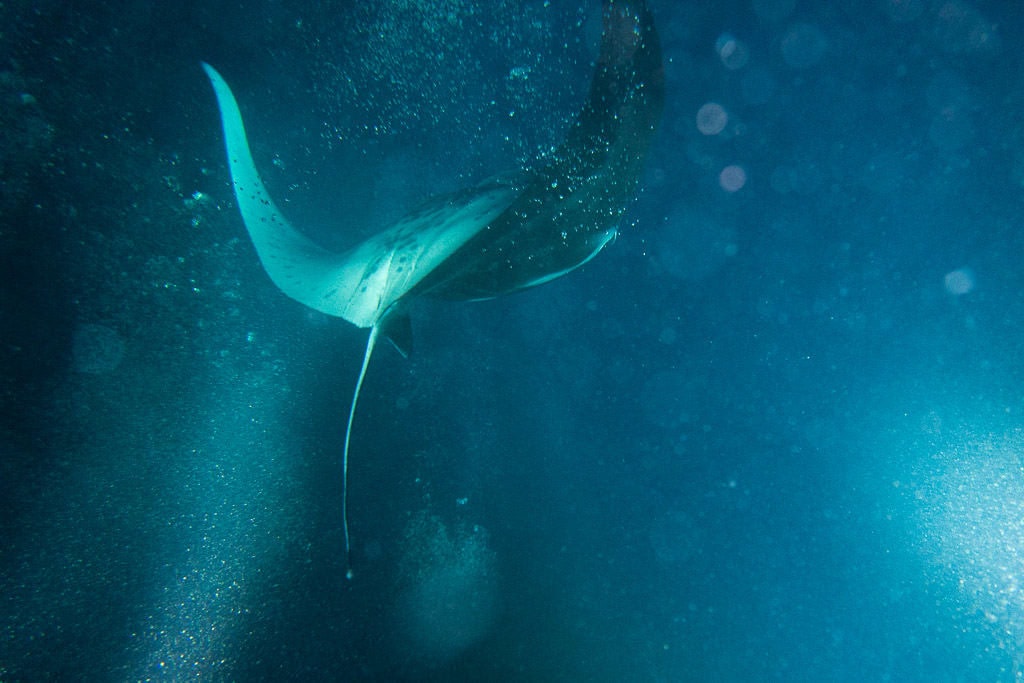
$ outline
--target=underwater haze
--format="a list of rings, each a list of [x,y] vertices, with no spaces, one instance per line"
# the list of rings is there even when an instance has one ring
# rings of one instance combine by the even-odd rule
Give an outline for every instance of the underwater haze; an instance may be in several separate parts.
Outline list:
[[[382,344],[365,375],[347,471],[352,580],[347,580],[342,515],[342,454],[349,407],[367,332],[291,301],[266,277],[235,204],[215,98],[200,62],[215,65],[238,97],[256,164],[282,212],[316,242],[338,252],[386,227],[425,200],[527,165],[556,147],[587,95],[602,29],[599,0],[438,0],[173,2],[15,0],[0,5],[0,681],[76,680],[603,681],[1024,681],[1024,74],[1024,4],[997,0],[729,1],[649,0],[665,58],[665,111],[642,180],[614,242],[576,272],[519,294],[483,302],[420,301],[411,311],[415,345],[409,358]]]

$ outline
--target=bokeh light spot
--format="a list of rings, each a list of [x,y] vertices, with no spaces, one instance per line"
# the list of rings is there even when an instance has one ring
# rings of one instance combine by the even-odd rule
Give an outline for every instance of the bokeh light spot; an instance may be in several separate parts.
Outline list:
[[[973,271],[968,268],[961,268],[950,272],[945,275],[944,280],[945,289],[950,293],[956,295],[961,295],[966,294],[973,290],[975,286],[975,277]]]
[[[737,70],[745,66],[749,59],[749,50],[745,44],[734,37],[732,34],[724,33],[717,39],[715,48],[723,65],[730,70]]]
[[[698,130],[703,134],[708,136],[720,134],[725,128],[728,122],[728,114],[721,105],[713,102],[709,102],[700,107],[697,113],[696,121]]]
[[[746,171],[741,167],[737,165],[730,165],[721,170],[719,177],[719,185],[726,191],[732,193],[737,192],[745,186],[747,179]]]

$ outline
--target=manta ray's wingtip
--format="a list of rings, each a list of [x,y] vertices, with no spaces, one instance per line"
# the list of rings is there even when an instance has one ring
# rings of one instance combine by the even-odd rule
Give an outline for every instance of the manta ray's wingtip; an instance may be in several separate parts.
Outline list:
[[[199,64],[206,74],[211,80],[215,82],[219,81],[223,81],[223,77],[220,75],[218,71],[207,62],[201,60]]]

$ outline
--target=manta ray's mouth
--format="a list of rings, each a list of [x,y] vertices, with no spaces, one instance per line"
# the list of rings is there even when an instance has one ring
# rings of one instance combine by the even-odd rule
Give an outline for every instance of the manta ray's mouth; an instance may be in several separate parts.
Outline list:
[[[350,547],[346,505],[348,454],[356,404],[373,349],[382,333],[406,351],[409,347],[408,305],[419,296],[434,296],[462,300],[490,298],[554,280],[587,262],[614,238],[621,215],[634,194],[663,105],[664,78],[659,40],[645,0],[604,0],[604,24],[598,62],[587,99],[559,148],[535,169],[510,179],[494,180],[433,201],[341,255],[316,245],[287,221],[267,193],[251,155],[239,107],[226,81],[209,64],[203,64],[217,97],[235,196],[244,222],[266,272],[283,293],[309,307],[371,330],[350,408],[344,445],[342,518],[347,562]]]

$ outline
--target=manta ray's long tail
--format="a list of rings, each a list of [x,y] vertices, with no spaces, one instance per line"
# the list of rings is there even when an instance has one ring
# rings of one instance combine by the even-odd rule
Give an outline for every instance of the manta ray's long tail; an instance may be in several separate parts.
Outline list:
[[[371,329],[368,339],[363,361],[358,377],[350,407],[343,450],[343,480],[342,503],[342,514],[345,554],[346,568],[346,578],[351,579],[353,575],[350,562],[350,540],[347,517],[347,478],[349,447],[351,434],[357,402],[371,356],[376,344],[379,335],[380,325],[374,325]]]

